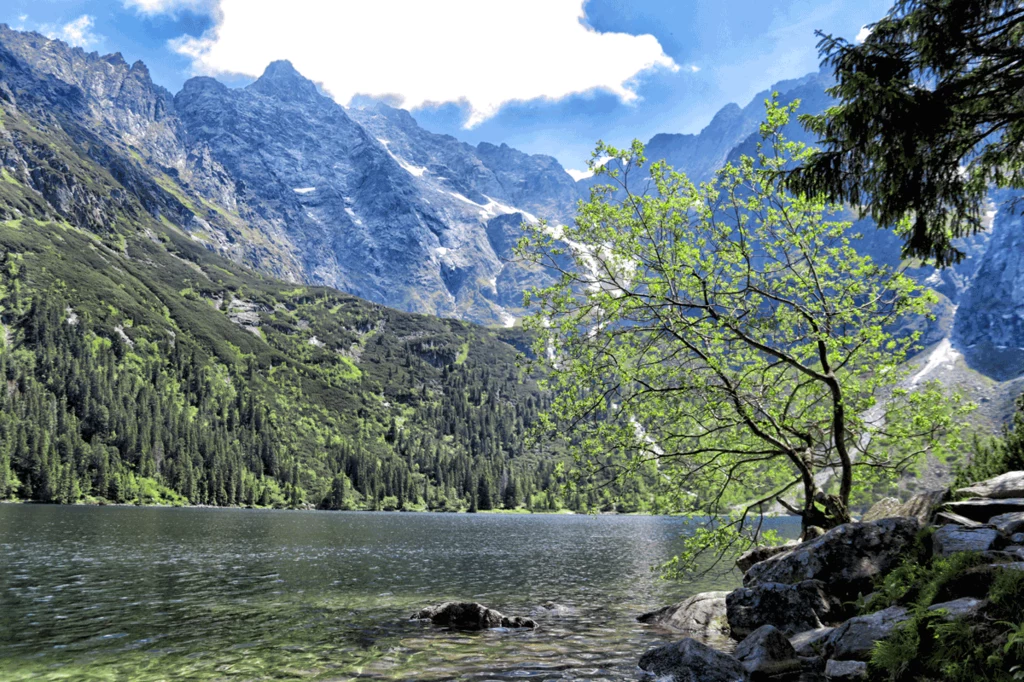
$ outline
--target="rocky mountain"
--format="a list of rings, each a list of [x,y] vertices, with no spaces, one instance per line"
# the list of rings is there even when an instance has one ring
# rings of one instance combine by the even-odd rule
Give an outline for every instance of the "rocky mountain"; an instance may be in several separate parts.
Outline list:
[[[407,112],[380,106],[364,111],[346,111],[285,62],[273,62],[261,77],[245,88],[231,89],[210,78],[192,78],[176,96],[153,83],[143,63],[128,65],[119,54],[100,56],[41,36],[0,27],[0,52],[5,64],[4,81],[27,96],[46,99],[81,137],[95,136],[116,153],[101,162],[118,176],[138,175],[148,210],[185,227],[195,239],[247,265],[288,281],[330,285],[394,308],[495,324],[512,324],[520,311],[522,289],[538,277],[508,262],[520,222],[543,217],[555,222],[570,219],[577,196],[574,181],[552,157],[528,155],[503,145],[470,145],[422,130]]]
[[[252,85],[232,89],[210,78],[193,78],[175,96],[152,82],[144,63],[127,64],[119,55],[90,54],[44,37],[0,27],[1,92],[18,101],[33,102],[45,116],[59,118],[70,143],[79,144],[152,216],[180,227],[195,241],[242,264],[289,282],[330,285],[393,308],[509,326],[521,315],[521,295],[526,287],[544,282],[545,274],[511,262],[521,222],[545,219],[555,224],[571,221],[577,203],[600,178],[573,181],[555,159],[486,143],[475,146],[422,129],[408,112],[381,104],[361,109],[344,109],[286,62],[274,62]],[[991,230],[963,242],[967,258],[953,269],[916,268],[914,274],[942,295],[937,321],[926,329],[926,344],[947,341],[970,370],[1001,381],[1024,373],[1021,264],[1018,258],[1019,216],[1003,207],[1006,197],[994,197]],[[697,181],[707,180],[724,162],[754,151],[764,100],[776,91],[783,103],[799,99],[802,113],[818,113],[829,105],[827,72],[775,84],[742,107],[730,103],[698,135],[658,134],[646,144],[649,160],[665,160]],[[897,264],[900,242],[892,233],[861,220],[862,248],[878,259]],[[60,177],[40,190],[52,206],[71,205],[76,188]],[[9,153],[2,161],[13,175],[27,175],[32,164]],[[96,204],[78,218],[102,226],[109,206]],[[795,122],[788,131],[792,138],[813,142]],[[124,200],[114,191],[105,201],[112,206]]]

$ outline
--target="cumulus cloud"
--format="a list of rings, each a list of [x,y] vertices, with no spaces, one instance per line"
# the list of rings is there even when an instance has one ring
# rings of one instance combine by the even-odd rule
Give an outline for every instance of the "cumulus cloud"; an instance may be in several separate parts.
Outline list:
[[[870,26],[866,25],[862,26],[855,38],[855,43],[862,43],[869,37],[872,32]]]
[[[301,73],[317,82],[338,101],[346,105],[356,94],[392,97],[408,108],[447,102],[463,103],[469,109],[468,128],[494,115],[506,102],[559,98],[595,90],[611,92],[627,103],[638,99],[636,79],[652,68],[680,69],[652,35],[598,32],[584,22],[586,0],[389,0],[324,2],[317,0],[221,0],[213,13],[215,26],[200,38],[185,36],[171,42],[174,49],[192,59],[195,73],[259,75],[270,61],[288,58]],[[190,0],[125,0],[151,13],[166,5],[171,10]]]
[[[93,32],[94,18],[90,15],[85,14],[61,26],[45,25],[40,27],[40,32],[52,39],[59,39],[71,45],[88,49],[94,47],[102,41],[103,37]]]

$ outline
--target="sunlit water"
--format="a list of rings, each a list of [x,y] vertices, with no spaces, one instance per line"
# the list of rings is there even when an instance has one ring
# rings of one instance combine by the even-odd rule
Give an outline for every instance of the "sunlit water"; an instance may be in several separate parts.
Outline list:
[[[681,518],[547,515],[455,515],[0,505],[0,680],[336,680],[359,679],[396,680],[636,680],[636,660],[645,649],[674,637],[635,622],[635,615],[700,591],[731,586],[739,580],[734,574],[687,586],[662,582],[651,569],[677,552],[688,522]],[[407,618],[419,607],[450,599],[479,601],[510,615],[530,615],[540,623],[536,631],[453,632]],[[541,608],[549,599],[566,607],[559,616]]]

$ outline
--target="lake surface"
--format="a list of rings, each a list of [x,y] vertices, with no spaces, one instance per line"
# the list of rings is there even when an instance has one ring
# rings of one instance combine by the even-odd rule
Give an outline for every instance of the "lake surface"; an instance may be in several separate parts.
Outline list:
[[[677,552],[687,521],[683,518],[627,516],[410,514],[20,505],[0,505],[0,680],[476,680],[636,680],[636,662],[643,650],[674,637],[633,621],[636,615],[700,591],[734,586],[739,578],[734,574],[687,586],[661,581],[651,569]],[[541,626],[535,631],[454,632],[407,618],[420,607],[451,599],[479,601],[508,615],[531,615]],[[541,605],[550,600],[568,608],[562,616],[545,611]],[[780,520],[785,531],[796,526]]]

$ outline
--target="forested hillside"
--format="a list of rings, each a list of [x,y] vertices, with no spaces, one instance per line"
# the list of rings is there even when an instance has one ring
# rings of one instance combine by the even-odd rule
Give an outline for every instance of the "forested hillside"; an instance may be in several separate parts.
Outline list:
[[[587,508],[602,503],[595,493],[563,497],[553,452],[527,452],[523,437],[548,401],[535,380],[517,365],[520,350],[529,346],[521,331],[478,327],[462,322],[394,311],[324,287],[299,287],[254,273],[222,257],[179,223],[218,217],[219,208],[182,203],[183,192],[167,177],[154,179],[121,150],[97,138],[53,102],[54,91],[32,92],[0,86],[0,367],[5,382],[0,397],[0,498],[61,502],[94,501],[383,509]],[[69,101],[64,85],[52,84],[61,102]]]

